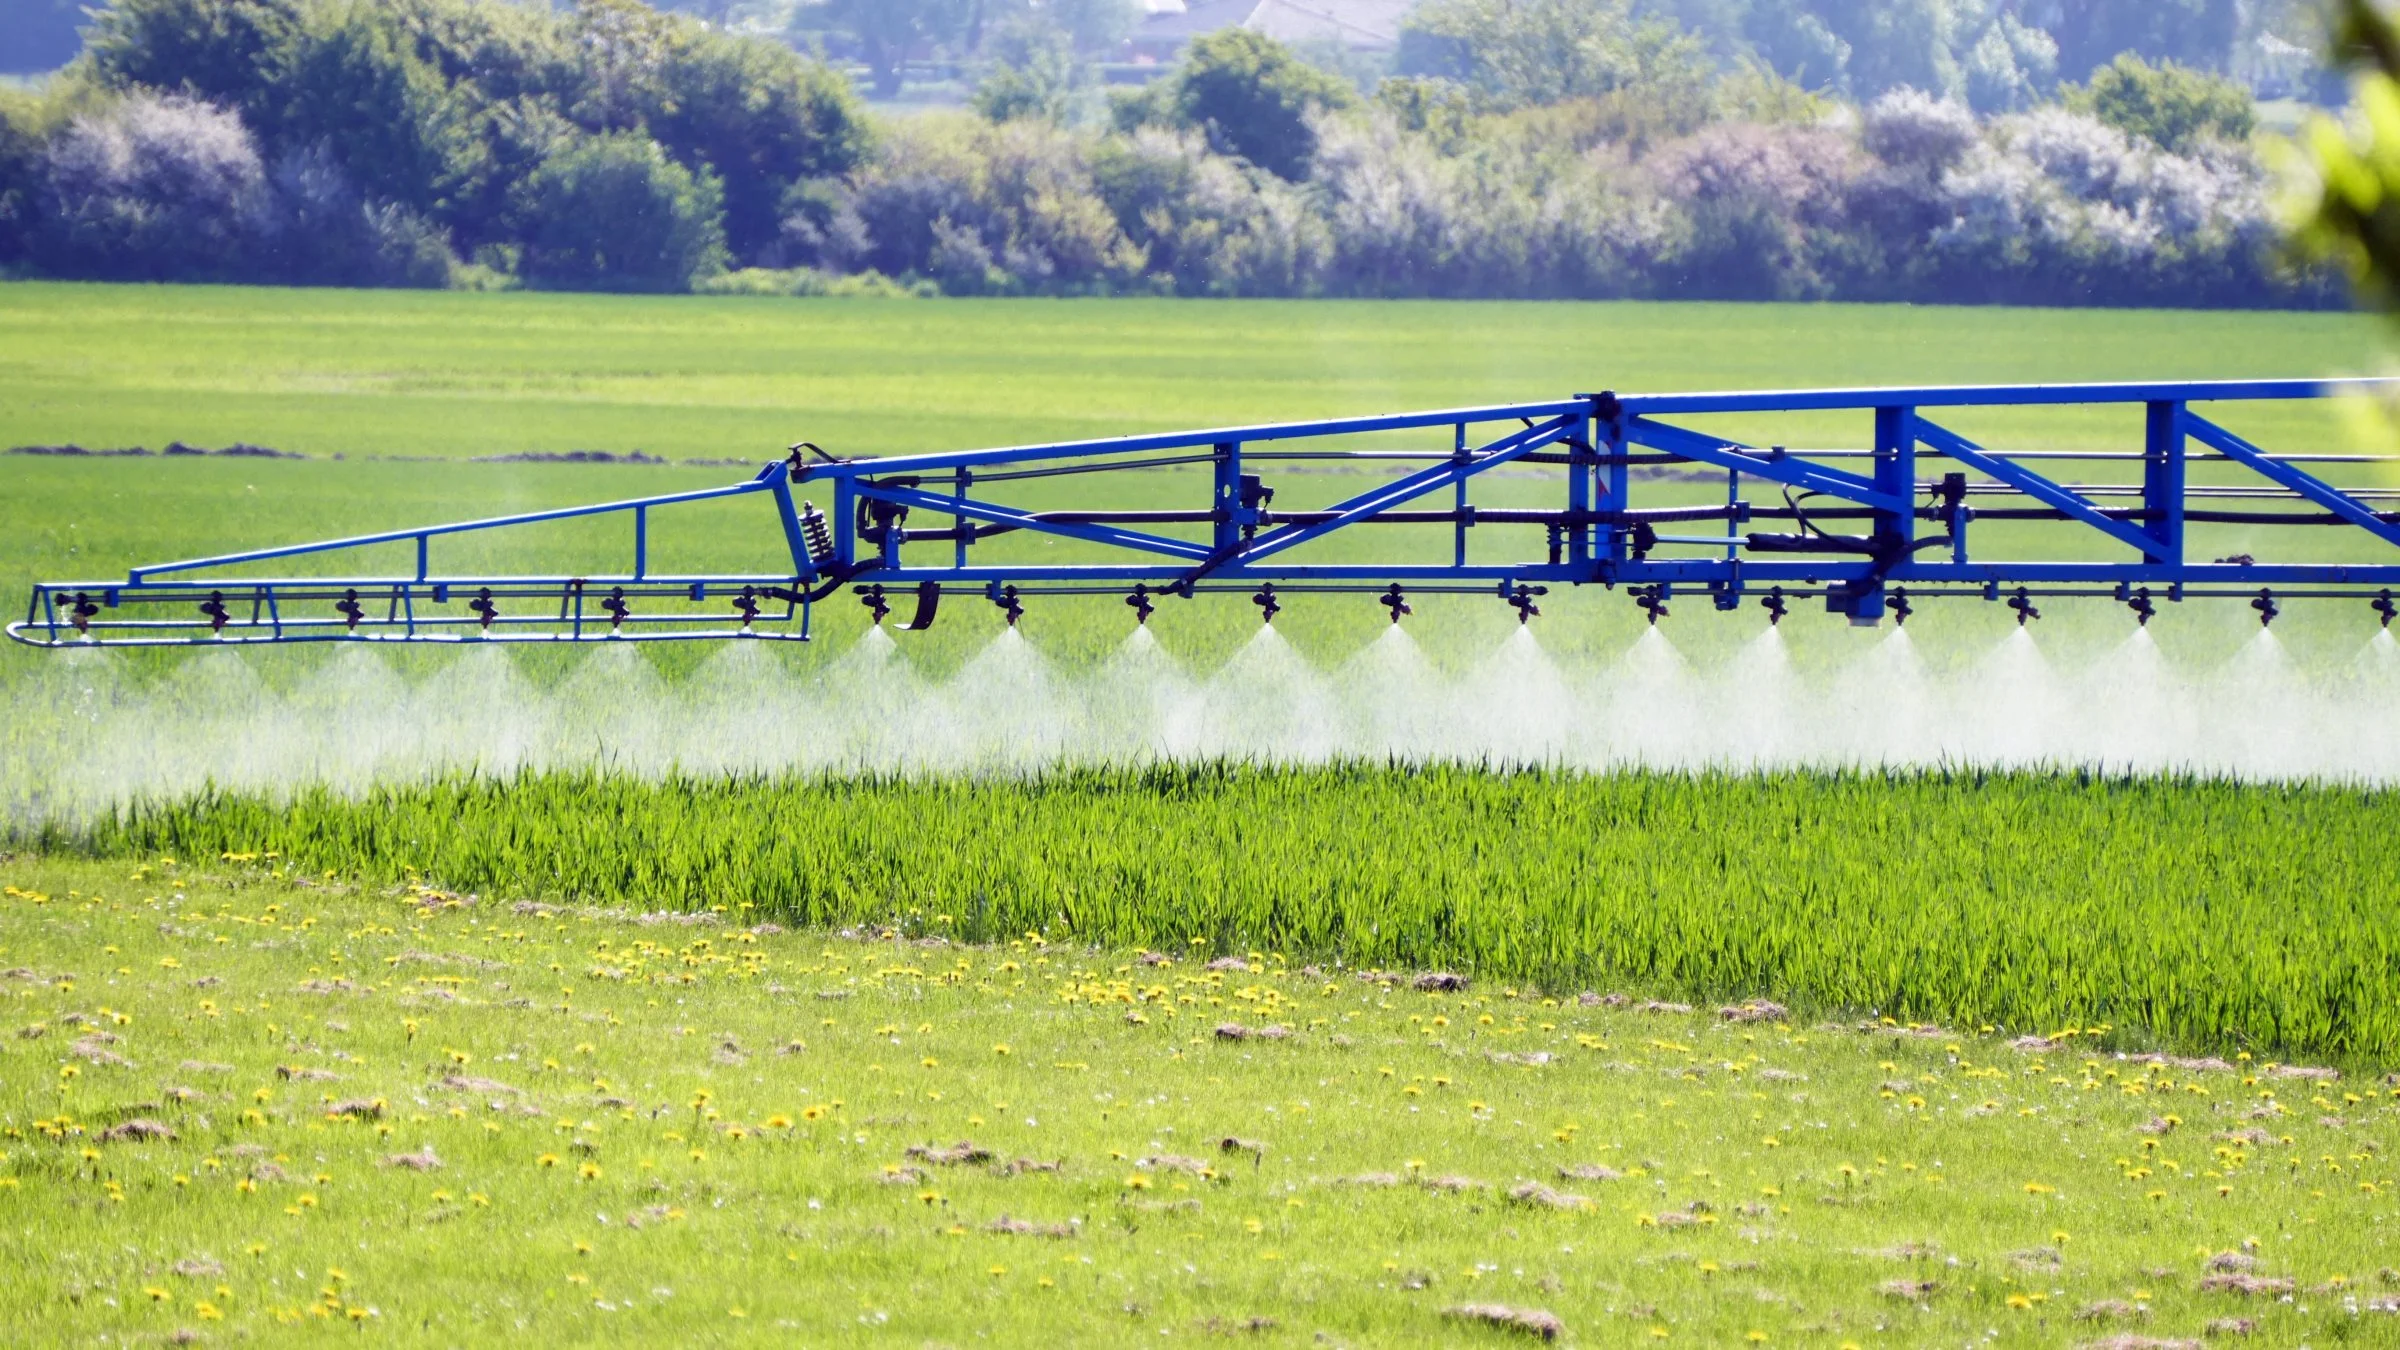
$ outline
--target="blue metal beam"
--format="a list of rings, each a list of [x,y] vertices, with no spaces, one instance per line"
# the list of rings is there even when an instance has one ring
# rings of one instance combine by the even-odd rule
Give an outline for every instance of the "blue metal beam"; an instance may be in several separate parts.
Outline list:
[[[1203,544],[1109,526],[1043,520],[1023,510],[956,496],[940,496],[915,489],[884,486],[859,480],[856,489],[860,496],[925,510],[953,514],[1096,543],[1197,560],[1208,558],[1210,550]]]
[[[2295,467],[2274,460],[2256,446],[2215,423],[2187,412],[2182,421],[2189,434],[2266,477],[2391,544],[2400,545],[2400,527],[2384,521],[2370,508],[2323,481]]]
[[[1233,555],[1232,565],[1252,566],[1270,556],[1374,516],[1414,498],[1454,483],[1461,483],[1475,475],[1518,458],[1562,438],[1573,424],[1570,417],[1562,417],[1531,427],[1471,452],[1468,458],[1432,467],[1333,505],[1330,519],[1305,526],[1287,526],[1258,539]]]
[[[1057,458],[1082,458],[1170,449],[1412,430],[1430,427],[1556,417],[1589,411],[1589,399],[1489,406],[1383,416],[1342,418],[1134,436],[979,450],[956,451],[807,465],[798,472],[801,479],[863,474],[895,474],[944,471],[954,468]]]
[[[2177,401],[2277,401],[2321,398],[2388,389],[2392,381],[2373,379],[2274,379],[2270,380],[1855,388],[1619,395],[1619,403],[1629,416],[1689,414],[1853,410],[1886,407],[1997,407]]]
[[[763,474],[731,486],[688,492],[386,532],[131,568],[128,578],[131,583],[166,574],[412,540],[421,544],[430,537],[599,515],[646,507],[663,506],[737,496],[770,489],[772,482]]]
[[[1838,496],[1887,512],[1907,512],[1913,499],[1883,491],[1867,478],[1792,456],[1758,452],[1709,434],[1658,422],[1645,417],[1634,417],[1626,427],[1626,440],[1697,461],[1817,492]]]
[[[1983,448],[1934,423],[1919,418],[1917,425],[1917,437],[1956,461],[1992,477],[2149,557],[2157,541],[2132,524],[2107,517],[2089,500],[2039,474],[1986,452]]]

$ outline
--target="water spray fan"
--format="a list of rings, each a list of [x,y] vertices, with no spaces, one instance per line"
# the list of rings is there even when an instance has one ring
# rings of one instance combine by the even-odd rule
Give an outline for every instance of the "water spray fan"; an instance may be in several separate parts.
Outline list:
[[[1772,624],[1806,598],[1860,626],[1905,618],[1932,598],[2004,602],[2020,624],[2036,621],[2047,596],[2111,597],[2146,626],[2164,601],[2231,597],[2271,624],[2293,599],[2361,599],[2388,626],[2400,577],[2400,492],[2334,485],[2305,466],[2367,463],[2380,456],[2270,452],[2224,426],[2225,409],[2380,390],[2384,380],[2242,381],[1624,395],[879,458],[841,459],[807,442],[745,480],[717,488],[136,566],[120,581],[39,582],[10,637],[37,646],[243,645],[306,642],[624,642],[670,640],[808,640],[815,606],[846,587],[881,625],[896,591],[914,590],[913,632],[933,625],[944,590],[979,591],[1012,625],[1051,596],[1117,596],[1144,625],[1164,599],[1238,593],[1269,623],[1297,597],[1361,594],[1400,623],[1424,594],[1485,595],[1528,624],[1552,588],[1593,586],[1624,594],[1655,625],[1679,593],[1705,594],[1729,612],[1753,595]],[[624,522],[630,565],[615,574],[486,576],[436,570],[436,544],[568,520]],[[757,503],[757,527],[789,568],[768,574],[691,574],[655,570],[649,552],[653,514],[735,499]],[[2111,405],[2141,412],[2141,445],[2108,451],[1986,447],[1945,425],[1962,410]],[[1795,450],[1768,436],[1728,437],[1715,423],[1730,416],[1751,429],[1834,414],[1858,418],[1860,444]],[[2193,527],[2333,544],[2315,560],[2237,554],[2209,559],[2191,544]],[[1277,509],[1273,474],[1332,468],[1376,483],[1322,507]],[[1643,504],[1663,470],[1724,475],[1723,502]],[[1196,499],[1171,509],[1113,509],[1108,488],[1157,474]],[[1541,505],[1479,505],[1472,491],[1503,469],[1544,479]],[[1070,484],[1083,509],[1009,505],[1010,484],[1040,479]],[[413,547],[414,565],[395,575],[358,575],[349,560],[392,545]],[[1998,557],[1977,523],[2009,524],[2011,543],[2043,535],[2037,559]],[[1011,533],[1071,543],[1074,559],[1016,551],[978,546]],[[328,570],[320,576],[254,576],[286,563]],[[2097,465],[2068,482],[2044,461]]]

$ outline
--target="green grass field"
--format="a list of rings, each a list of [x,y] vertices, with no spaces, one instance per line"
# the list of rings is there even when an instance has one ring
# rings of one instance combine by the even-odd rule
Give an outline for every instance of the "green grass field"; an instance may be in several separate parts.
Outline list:
[[[0,916],[0,1192],[11,1341],[295,1338],[331,1322],[413,1342],[731,1340],[1120,1343],[1161,1334],[1355,1346],[1510,1339],[1553,1315],[1579,1344],[2173,1344],[2247,1320],[2264,1343],[2400,1343],[2400,1254],[2386,1229],[2394,995],[2387,792],[2052,776],[1661,778],[1199,768],[1025,780],[675,779],[658,764],[284,801],[283,788],[164,801],[79,831],[25,813],[95,718],[129,718],[126,765],[241,759],[211,731],[319,739],[392,733],[343,698],[605,693],[591,737],[712,679],[705,652],[512,653],[513,685],[450,653],[357,663],[322,652],[62,658],[11,647],[0,660],[9,835]],[[0,445],[266,444],[307,459],[0,457],[0,583],[114,575],[134,562],[726,482],[741,466],[471,462],[477,456],[586,450],[759,463],[802,436],[854,455],[1633,389],[2355,373],[2377,365],[2365,318],[1841,307],[710,300],[0,284]],[[1605,670],[1642,630],[1622,595],[1546,598],[1543,650]],[[1411,623],[1431,663],[1455,672],[1487,659],[1516,625],[1495,602],[1433,597]],[[1123,638],[1117,605],[1040,605],[1023,630],[1064,679],[1100,666]],[[1333,672],[1384,625],[1372,604],[1306,597],[1277,626],[1303,658]],[[1158,645],[1194,673],[1224,667],[1256,627],[1240,603],[1162,609]],[[992,645],[998,614],[971,603],[897,649],[896,677],[953,679]],[[2246,610],[2190,605],[2157,625],[2169,665],[2213,670],[2257,635]],[[1997,606],[1958,604],[1909,626],[1930,668],[1974,668],[2012,627]],[[2346,671],[2372,619],[2297,605],[2276,632],[2298,666]],[[2133,425],[2056,412],[1958,425],[2003,445],[2128,446]],[[761,566],[749,527],[708,514],[659,529],[673,567]],[[2128,621],[2098,604],[2055,607],[2038,635],[2061,658],[2112,650]],[[825,606],[822,643],[768,657],[797,679],[838,675],[866,622],[851,603]],[[1696,664],[1723,663],[1763,622],[1680,605],[1670,632]],[[2333,409],[2293,404],[2236,424],[2276,449],[2345,446]],[[1784,629],[1796,668],[1841,670],[1875,637],[1800,613]],[[563,531],[453,564],[598,566],[617,542]],[[1467,969],[1464,994],[1355,979],[1360,964]],[[1583,990],[1701,1002],[1693,1014],[1583,1005]],[[1719,1001],[1788,1002],[1789,1016],[1720,1022]],[[1513,1331],[1450,1315],[1486,1303],[1528,1314]],[[829,925],[890,923],[905,942],[827,935]],[[2222,1068],[2118,1057],[2151,1049],[2222,1057]],[[289,728],[233,716],[273,694]],[[1494,481],[1493,500],[1539,500],[1532,479]],[[2281,1059],[2338,1066],[2340,1080],[2288,1076]],[[968,1139],[989,1161],[910,1156]],[[783,735],[817,710],[764,705]],[[1294,1034],[1220,1040],[1225,1020]],[[457,904],[395,883],[481,892]]]
[[[2088,1048],[2077,1027],[2013,1044],[1971,1029],[1797,1017],[1758,1003],[1723,1013],[1488,980],[1429,993],[1412,979],[1246,951],[1230,964],[1024,938],[981,945],[780,932],[739,903],[677,916],[319,883],[259,856],[208,863],[0,863],[9,1036],[0,1042],[0,1248],[13,1275],[0,1292],[12,1344],[288,1343],[337,1334],[387,1343],[1119,1344],[1228,1338],[1267,1345],[1503,1345],[1548,1332],[1585,1345],[2180,1345],[2240,1333],[2266,1344],[2393,1343],[2400,1259],[2388,1226],[2394,1089],[2251,1060],[2131,1060]]]
[[[5,283],[0,286],[0,445],[76,443],[90,447],[247,442],[313,455],[467,456],[581,449],[765,461],[802,438],[848,455],[1018,443],[1350,413],[1554,398],[1585,391],[2324,375],[2372,371],[2376,321],[2351,315],[1845,306],[1359,302],[757,300]]]

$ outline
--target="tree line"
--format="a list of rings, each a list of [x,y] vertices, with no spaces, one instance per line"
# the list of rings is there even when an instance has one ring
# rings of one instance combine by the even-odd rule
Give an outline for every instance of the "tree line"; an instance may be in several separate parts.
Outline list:
[[[2081,80],[1988,108],[1937,80],[1850,99],[1721,50],[1670,14],[1621,0],[1423,0],[1409,16],[1409,74],[1362,74],[1238,28],[1208,35],[1149,85],[1111,91],[1092,78],[1086,22],[1104,25],[1114,0],[1043,0],[995,21],[970,110],[875,118],[836,69],[787,45],[625,0],[585,0],[558,12],[480,0],[117,0],[93,15],[77,62],[36,91],[0,94],[0,266],[20,276],[789,293],[861,290],[1063,294],[1822,298],[2075,304],[2320,305],[2341,299],[2337,277],[2293,263],[2278,239],[2246,87],[2198,69],[2122,53]]]

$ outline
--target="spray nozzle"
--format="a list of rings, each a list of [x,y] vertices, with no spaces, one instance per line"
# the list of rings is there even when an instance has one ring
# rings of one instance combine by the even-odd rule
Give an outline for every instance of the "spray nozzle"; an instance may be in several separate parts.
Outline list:
[[[78,633],[88,635],[90,620],[99,614],[100,607],[87,592],[79,592],[75,595],[70,611],[71,622]]]
[[[1771,626],[1778,626],[1788,612],[1788,604],[1782,588],[1778,586],[1771,589],[1761,602],[1762,607],[1769,616]]]
[[[755,587],[746,585],[734,601],[734,607],[741,617],[740,626],[745,629],[749,628],[758,616],[760,609]]]
[[[212,633],[220,633],[229,621],[229,616],[221,591],[212,591],[208,599],[199,605],[200,612],[209,619]]]
[[[1660,619],[1669,615],[1666,595],[1662,585],[1632,588],[1631,594],[1637,605],[1645,612],[1650,625],[1655,626]]]
[[[2262,588],[2256,597],[2250,601],[2250,607],[2258,613],[2262,628],[2269,627],[2280,614],[2280,609],[2269,589]]]
[[[1270,626],[1282,607],[1275,593],[1272,583],[1264,583],[1252,597],[1252,603],[1260,608],[1262,621]]]
[[[1397,625],[1402,617],[1413,612],[1412,607],[1405,601],[1402,587],[1397,583],[1392,583],[1383,595],[1379,597],[1378,602],[1389,610],[1391,623]]]
[[[617,630],[630,615],[630,607],[624,596],[623,587],[614,587],[602,603],[602,609],[609,614],[612,632]]]
[[[1540,611],[1533,598],[1537,595],[1546,594],[1546,588],[1537,588],[1521,583],[1512,591],[1506,594],[1507,603],[1517,611],[1521,626],[1529,623],[1531,618],[1539,615]]]
[[[2136,616],[2140,626],[2145,627],[2155,617],[2156,607],[2148,587],[2141,587],[2126,602],[2131,610]]]
[[[347,630],[354,632],[363,617],[363,607],[360,602],[355,588],[345,590],[343,597],[334,606],[336,612],[343,616]]]
[[[2370,606],[2380,619],[2382,627],[2388,630],[2397,614],[2400,614],[2400,607],[2396,607],[2392,593],[2388,588],[2379,592],[2377,599]]]
[[[1132,593],[1123,602],[1133,609],[1137,618],[1137,624],[1145,626],[1156,608],[1146,584],[1137,584]]]
[[[1903,588],[1895,588],[1890,595],[1888,607],[1894,618],[1896,628],[1903,627],[1913,612],[1913,605]]]
[[[1025,611],[1016,588],[1013,584],[1002,588],[991,597],[994,604],[1002,610],[1009,627],[1014,628]]]
[[[2024,627],[2031,621],[2041,618],[2041,612],[2032,602],[2026,588],[2020,587],[2007,603],[2009,608],[2016,612],[2020,628]]]
[[[868,585],[860,593],[860,603],[871,613],[873,625],[881,626],[890,611],[890,605],[885,595],[884,587],[879,583]]]
[[[469,603],[469,611],[477,615],[482,629],[488,630],[499,615],[489,587],[482,587]]]

